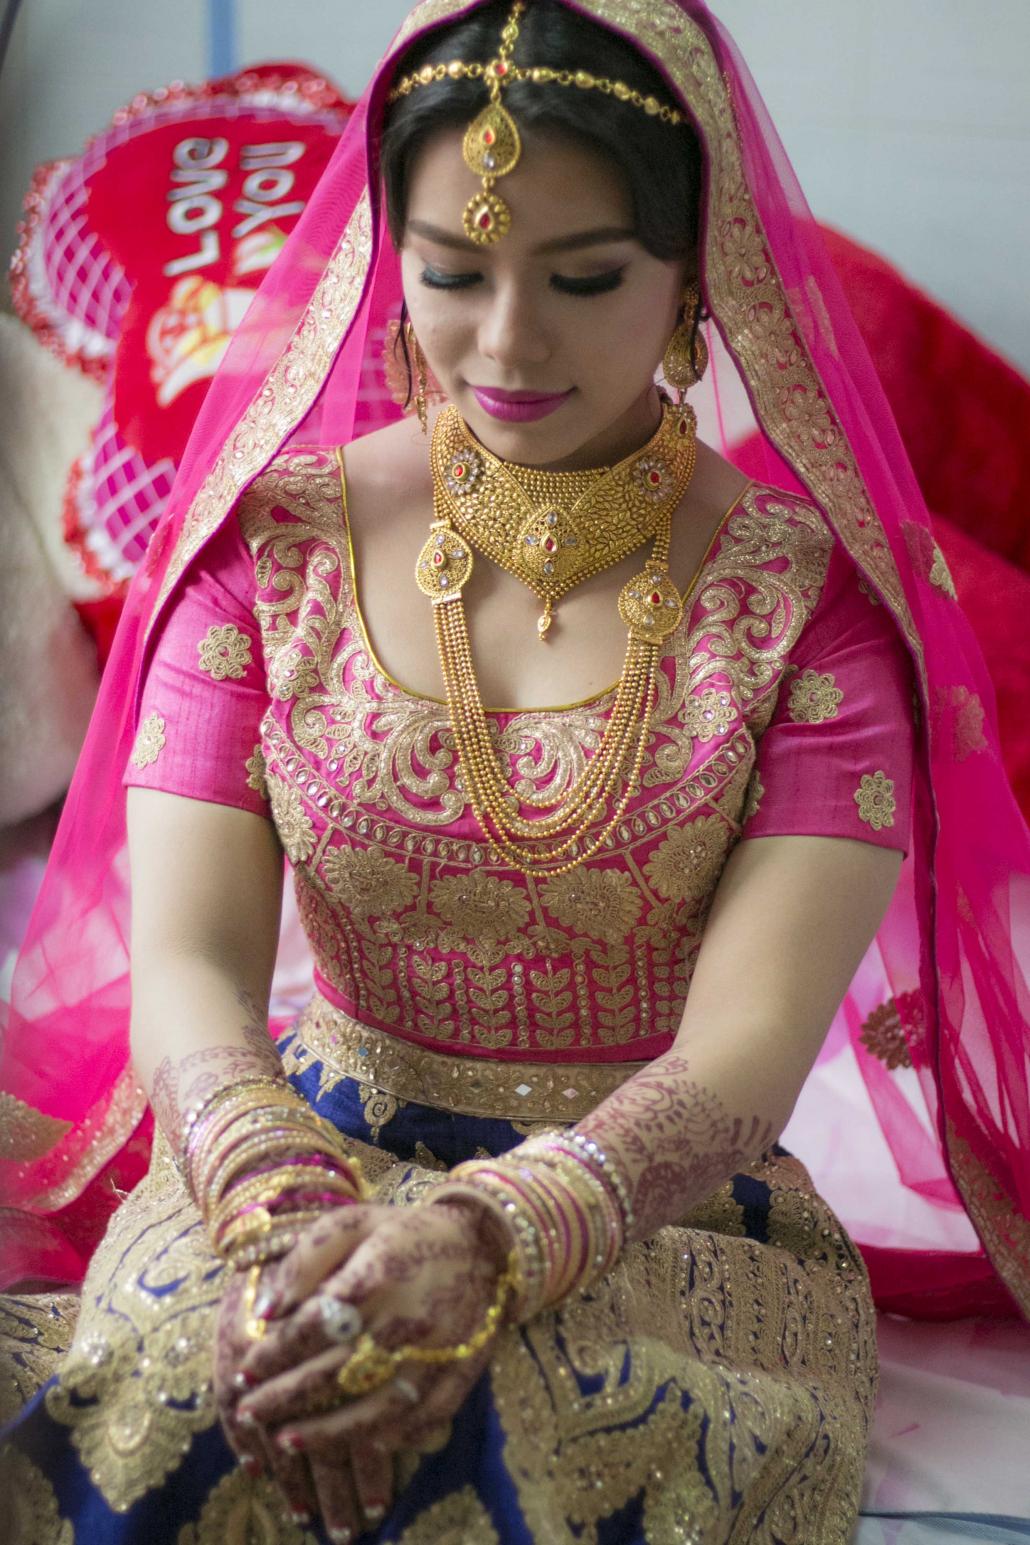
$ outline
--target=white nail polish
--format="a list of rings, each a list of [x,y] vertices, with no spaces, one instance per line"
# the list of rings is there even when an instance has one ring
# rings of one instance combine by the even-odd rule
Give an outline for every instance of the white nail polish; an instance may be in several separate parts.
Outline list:
[[[364,1512],[367,1519],[373,1523],[377,1523],[381,1521],[386,1513],[386,1509],[385,1505],[379,1504],[375,1504],[364,1507]]]
[[[349,1545],[354,1538],[352,1530],[345,1526],[339,1526],[337,1527],[328,1529],[329,1537],[333,1541],[333,1545]]]

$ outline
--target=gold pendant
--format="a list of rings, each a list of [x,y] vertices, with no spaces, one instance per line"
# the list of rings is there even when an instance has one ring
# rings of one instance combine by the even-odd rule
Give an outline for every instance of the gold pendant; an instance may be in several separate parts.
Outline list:
[[[541,642],[547,642],[547,635],[553,619],[551,600],[545,600],[545,610],[538,619],[537,624],[538,637]]]
[[[474,175],[491,180],[509,174],[518,163],[521,153],[521,141],[515,121],[505,108],[498,103],[490,103],[467,128],[463,143],[463,155],[466,165]]]
[[[431,525],[429,537],[423,546],[417,559],[415,575],[418,587],[434,604],[459,597],[472,572],[473,558],[469,545],[444,521],[434,521]]]
[[[665,570],[656,566],[644,570],[627,582],[620,594],[618,604],[620,618],[629,630],[631,638],[640,643],[658,644],[677,628],[683,616],[683,602],[679,591]]]

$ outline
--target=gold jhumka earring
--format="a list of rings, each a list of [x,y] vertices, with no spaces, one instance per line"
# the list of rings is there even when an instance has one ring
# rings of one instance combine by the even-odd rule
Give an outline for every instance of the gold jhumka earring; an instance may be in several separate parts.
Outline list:
[[[683,406],[686,392],[703,378],[709,362],[708,346],[700,330],[700,289],[696,283],[691,283],[684,290],[682,302],[683,315],[671,338],[664,355],[662,368],[665,381],[677,392],[679,405]]]
[[[415,375],[416,389],[414,399],[414,403],[421,431],[424,436],[428,434],[428,407],[427,403],[428,383],[428,369],[426,360],[410,320],[405,326],[405,335],[409,353]]]

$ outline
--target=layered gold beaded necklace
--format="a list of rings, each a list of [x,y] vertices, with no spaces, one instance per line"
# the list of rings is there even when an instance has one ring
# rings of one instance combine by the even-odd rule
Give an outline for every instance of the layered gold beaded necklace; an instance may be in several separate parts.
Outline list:
[[[696,461],[696,417],[690,407],[663,402],[662,423],[648,444],[613,467],[578,473],[553,473],[502,462],[478,442],[453,406],[443,409],[434,428],[430,455],[434,493],[434,519],[416,565],[416,583],[432,602],[443,677],[465,791],[486,837],[521,873],[559,875],[595,854],[622,816],[638,783],[654,710],[660,646],[682,619],[683,600],[668,571],[671,519],[692,478]],[[611,715],[598,749],[579,778],[563,794],[515,794],[497,758],[475,674],[461,592],[472,573],[474,548],[523,581],[546,605],[537,629],[545,638],[555,603],[577,583],[620,561],[649,538],[654,538],[650,562],[621,589],[617,611],[628,632],[627,652]],[[602,820],[614,796],[614,812],[589,839],[587,829]],[[521,805],[542,813],[527,819],[518,812]]]

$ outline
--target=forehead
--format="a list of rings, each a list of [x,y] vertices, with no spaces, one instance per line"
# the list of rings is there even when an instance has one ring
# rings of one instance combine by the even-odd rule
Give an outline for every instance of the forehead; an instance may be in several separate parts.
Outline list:
[[[573,136],[529,131],[522,133],[522,153],[516,169],[496,181],[495,188],[512,210],[512,231],[499,245],[533,246],[568,232],[601,227],[632,230],[635,224],[633,204],[625,176],[600,150]],[[462,213],[469,198],[483,186],[466,165],[462,155],[463,128],[440,130],[416,150],[409,173],[407,218],[421,220],[462,237]]]

